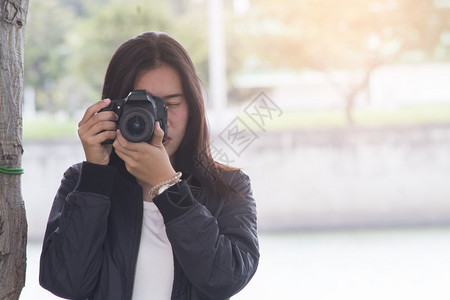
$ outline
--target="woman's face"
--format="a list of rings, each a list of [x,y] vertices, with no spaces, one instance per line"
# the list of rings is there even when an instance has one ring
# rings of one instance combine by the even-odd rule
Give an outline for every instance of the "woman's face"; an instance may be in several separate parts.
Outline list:
[[[134,89],[144,89],[151,95],[163,98],[168,109],[167,138],[165,142],[163,143],[170,158],[172,159],[183,139],[187,125],[189,113],[189,109],[184,95],[180,76],[176,70],[170,66],[164,64],[154,69],[146,70],[142,71],[138,74],[134,83]]]

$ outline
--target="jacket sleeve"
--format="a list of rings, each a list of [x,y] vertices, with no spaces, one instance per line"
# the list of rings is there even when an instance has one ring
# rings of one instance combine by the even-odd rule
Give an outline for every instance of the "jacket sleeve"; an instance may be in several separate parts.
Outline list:
[[[240,291],[250,280],[256,271],[259,259],[259,249],[257,235],[256,212],[256,205],[252,194],[249,177],[240,171],[235,171],[230,184],[236,191],[230,199],[219,199],[223,205],[217,217],[212,216],[208,209],[194,199],[187,185],[183,182],[174,186],[154,199],[164,218],[168,237],[172,245],[174,253],[189,281],[205,296],[212,299],[223,299],[228,298]],[[185,201],[193,203],[187,207],[177,204]]]
[[[109,195],[112,188],[114,173],[114,168],[101,166],[85,162],[81,165],[76,165],[68,169],[65,173],[54,200],[49,217],[43,243],[43,247],[40,260],[40,269],[39,280],[42,287],[61,297],[78,299],[87,298],[95,288],[102,261],[102,246],[107,227],[107,220],[110,206]]]

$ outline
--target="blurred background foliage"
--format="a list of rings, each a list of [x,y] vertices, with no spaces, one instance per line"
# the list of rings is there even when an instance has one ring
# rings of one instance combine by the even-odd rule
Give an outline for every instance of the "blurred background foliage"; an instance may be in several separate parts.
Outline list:
[[[255,91],[255,87],[239,85],[239,77],[261,73],[314,71],[322,73],[341,96],[347,123],[355,123],[354,108],[355,98],[367,89],[373,72],[381,66],[394,63],[413,64],[428,62],[450,62],[450,0],[286,0],[282,2],[270,0],[232,0],[223,2],[225,27],[228,103],[239,103],[247,100]],[[208,87],[208,4],[206,0],[167,1],[119,0],[48,0],[30,2],[29,16],[26,31],[25,72],[25,87],[34,91],[37,112],[63,112],[71,117],[85,109],[87,105],[99,99],[104,75],[109,59],[117,47],[128,38],[149,30],[165,31],[183,44],[193,59],[202,82]]]
[[[300,1],[292,0],[283,1],[283,5],[274,0],[262,0],[249,12],[249,16],[239,26],[249,37],[250,53],[257,57],[256,67],[295,69],[295,70],[310,69],[322,72],[341,95],[344,101],[347,120],[350,124],[354,123],[352,112],[356,97],[368,87],[373,71],[383,65],[395,63],[415,63],[450,60],[450,1],[421,0],[417,1],[403,0],[380,0],[376,1],[358,0],[304,0]],[[337,76],[342,76],[342,70],[346,70],[346,79],[344,84]]]

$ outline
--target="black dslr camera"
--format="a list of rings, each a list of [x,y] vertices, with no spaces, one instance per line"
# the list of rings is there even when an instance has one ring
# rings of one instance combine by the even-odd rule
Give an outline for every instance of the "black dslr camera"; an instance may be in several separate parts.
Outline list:
[[[100,110],[100,112],[105,111],[114,111],[119,117],[118,121],[119,128],[123,136],[128,140],[132,142],[137,142],[148,141],[152,138],[154,131],[154,125],[156,121],[159,121],[160,125],[164,132],[163,143],[166,139],[167,131],[167,109],[162,98],[149,95],[145,90],[132,90],[125,99],[111,100],[110,105]],[[112,144],[114,140],[108,140],[102,143],[104,144]]]

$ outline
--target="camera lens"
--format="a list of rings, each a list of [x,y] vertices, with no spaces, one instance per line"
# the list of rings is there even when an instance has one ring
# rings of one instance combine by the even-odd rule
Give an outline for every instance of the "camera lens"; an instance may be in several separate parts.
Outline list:
[[[153,135],[154,127],[154,116],[144,109],[140,108],[132,108],[125,111],[122,115],[119,122],[119,127],[123,136],[128,140],[132,142],[136,142],[149,141]]]
[[[136,115],[128,119],[126,126],[126,129],[131,135],[136,136],[140,135],[144,132],[145,128],[145,122],[141,117]]]

